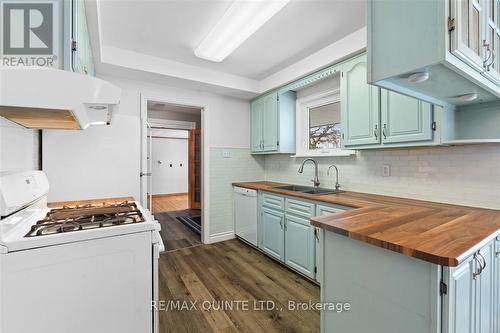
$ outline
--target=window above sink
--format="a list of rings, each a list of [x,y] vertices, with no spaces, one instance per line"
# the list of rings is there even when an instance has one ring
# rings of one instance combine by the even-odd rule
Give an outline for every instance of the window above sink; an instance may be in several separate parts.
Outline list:
[[[327,90],[325,89],[318,93],[308,94],[301,98],[297,99],[297,122],[296,135],[297,133],[296,148],[296,157],[340,156],[348,156],[356,153],[351,150],[345,150],[341,149],[342,143],[341,133],[342,127],[340,107],[340,94],[337,84],[337,88]]]

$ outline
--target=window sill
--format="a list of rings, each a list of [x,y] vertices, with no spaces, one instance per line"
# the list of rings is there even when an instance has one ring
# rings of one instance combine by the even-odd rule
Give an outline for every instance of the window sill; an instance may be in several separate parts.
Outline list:
[[[337,151],[325,153],[315,152],[310,152],[298,153],[290,157],[342,157],[354,155],[356,154],[356,150],[339,150]]]

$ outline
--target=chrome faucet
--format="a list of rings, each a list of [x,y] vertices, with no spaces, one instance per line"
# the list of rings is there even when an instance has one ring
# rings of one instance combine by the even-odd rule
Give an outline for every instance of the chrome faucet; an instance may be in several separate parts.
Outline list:
[[[303,173],[304,166],[306,162],[311,161],[313,164],[314,162],[315,170],[315,176],[313,180],[314,187],[318,187],[320,184],[318,176],[318,162],[311,158],[308,158],[304,160],[299,168],[298,172],[301,173]]]
[[[335,190],[338,191],[340,187],[339,180],[339,171],[337,167],[338,166],[331,164],[333,165],[330,165],[327,171],[327,175],[331,174],[330,173],[330,170],[332,167],[335,168],[336,172],[336,177]]]

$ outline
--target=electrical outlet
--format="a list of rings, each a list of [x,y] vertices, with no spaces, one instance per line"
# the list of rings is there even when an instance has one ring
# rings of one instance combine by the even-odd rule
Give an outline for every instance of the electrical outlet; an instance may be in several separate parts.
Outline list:
[[[388,164],[384,164],[383,167],[382,173],[383,177],[390,177],[391,173],[391,166]]]
[[[222,157],[225,158],[229,158],[231,157],[230,152],[231,151],[224,150],[222,153]]]

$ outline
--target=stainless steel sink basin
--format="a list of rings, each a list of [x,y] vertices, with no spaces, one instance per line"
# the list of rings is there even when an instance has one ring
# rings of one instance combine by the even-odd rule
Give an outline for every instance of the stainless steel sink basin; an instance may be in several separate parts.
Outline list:
[[[274,188],[279,189],[297,192],[310,194],[315,195],[322,195],[340,193],[344,191],[342,191],[333,189],[323,188],[315,188],[311,186],[293,185],[284,185],[282,186],[278,186]]]
[[[317,188],[309,191],[305,191],[301,193],[304,193],[316,195],[323,195],[341,193],[345,191],[332,189],[322,188]]]
[[[282,186],[278,186],[274,188],[278,189],[287,190],[289,191],[302,192],[313,190],[314,188],[310,186],[294,185],[284,185]]]

